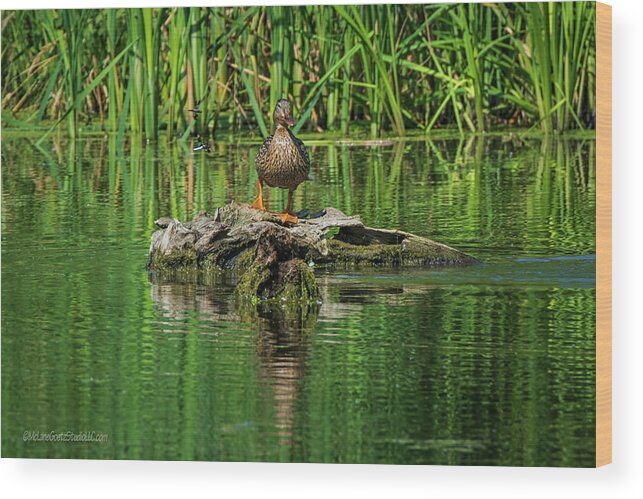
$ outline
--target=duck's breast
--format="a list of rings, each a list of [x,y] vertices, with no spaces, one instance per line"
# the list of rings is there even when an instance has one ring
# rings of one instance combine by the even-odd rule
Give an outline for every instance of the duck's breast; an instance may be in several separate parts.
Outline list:
[[[272,136],[268,137],[258,152],[255,163],[259,178],[271,186],[289,189],[294,189],[302,182],[308,178],[309,166],[308,156],[305,147],[302,142],[293,135],[290,131],[283,127],[278,127],[276,131]]]

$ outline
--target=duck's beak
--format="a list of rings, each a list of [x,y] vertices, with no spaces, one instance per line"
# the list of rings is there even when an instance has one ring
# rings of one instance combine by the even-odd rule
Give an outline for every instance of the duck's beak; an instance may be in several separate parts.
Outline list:
[[[291,116],[290,115],[286,117],[286,122],[290,127],[295,126],[295,123]]]

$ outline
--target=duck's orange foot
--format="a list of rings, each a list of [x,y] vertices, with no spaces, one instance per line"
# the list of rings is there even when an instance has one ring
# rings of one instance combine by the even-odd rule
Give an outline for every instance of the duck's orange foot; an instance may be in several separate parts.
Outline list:
[[[298,222],[298,216],[289,212],[282,212],[278,214],[283,224],[289,223],[292,224],[297,224]]]
[[[263,201],[262,196],[258,196],[251,205],[252,208],[262,211],[266,211],[266,209],[263,203]]]
[[[263,181],[259,179],[257,182],[258,194],[257,198],[254,201],[251,205],[252,208],[262,211],[266,211],[266,209],[263,202]]]

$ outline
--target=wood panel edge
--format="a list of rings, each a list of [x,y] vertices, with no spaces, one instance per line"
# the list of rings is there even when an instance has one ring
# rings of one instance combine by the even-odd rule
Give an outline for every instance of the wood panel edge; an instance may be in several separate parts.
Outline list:
[[[596,246],[597,250],[596,271],[596,437],[596,467],[612,463],[612,263],[612,76],[612,6],[596,2],[596,100],[597,106],[596,129]]]

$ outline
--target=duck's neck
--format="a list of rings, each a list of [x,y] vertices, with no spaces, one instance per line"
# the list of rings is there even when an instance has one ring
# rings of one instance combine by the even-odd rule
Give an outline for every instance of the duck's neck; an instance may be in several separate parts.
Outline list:
[[[278,124],[275,129],[273,136],[273,142],[276,146],[278,144],[285,145],[291,143],[293,139],[292,138],[291,133],[287,128],[282,125]]]
[[[277,124],[275,131],[275,135],[291,135],[292,133],[289,129],[289,128],[280,124]]]

